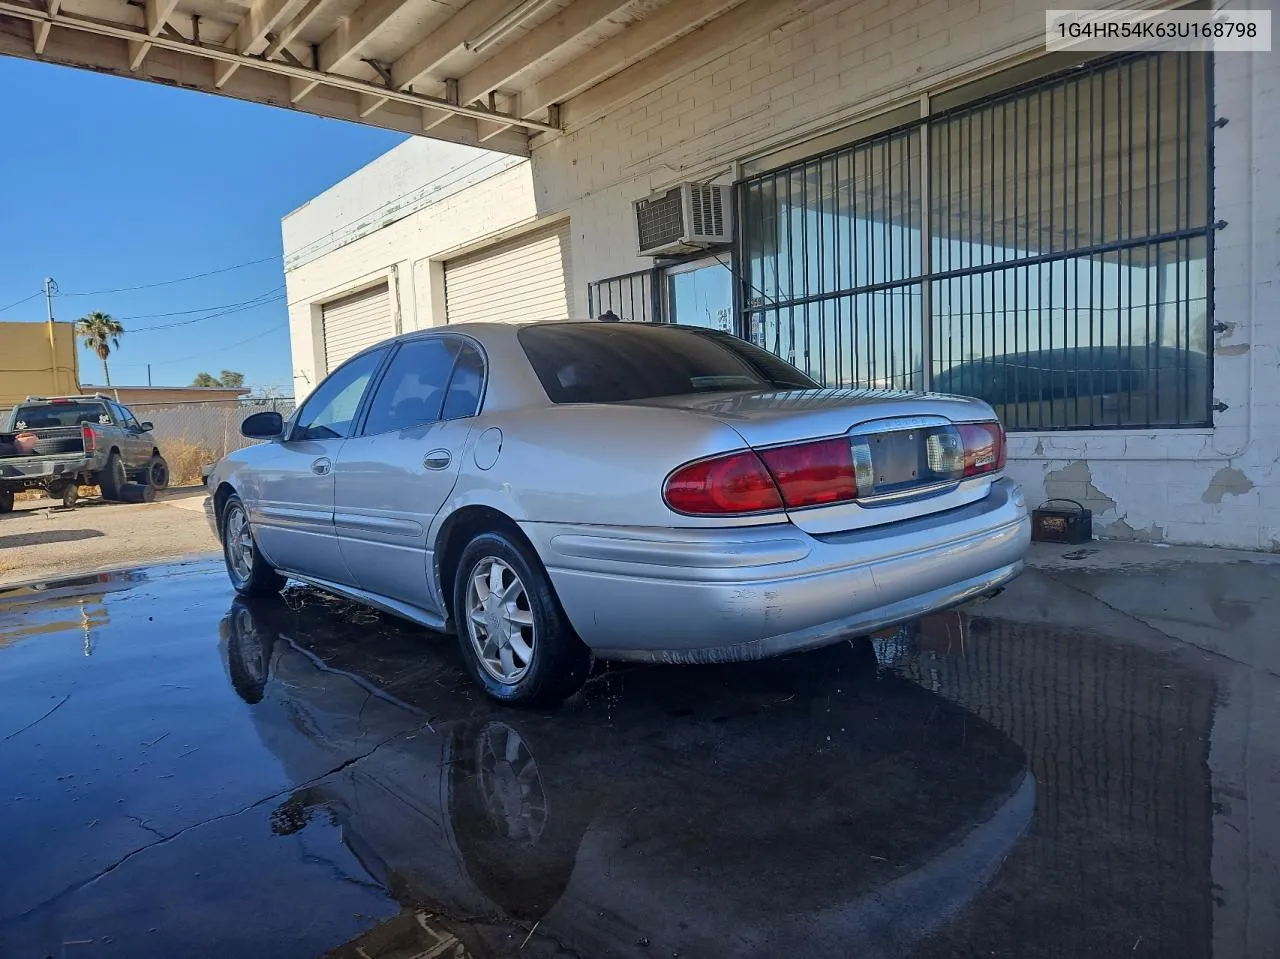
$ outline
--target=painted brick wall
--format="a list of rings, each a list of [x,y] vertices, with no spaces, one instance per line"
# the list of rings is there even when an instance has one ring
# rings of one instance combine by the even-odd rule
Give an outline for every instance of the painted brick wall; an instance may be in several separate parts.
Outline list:
[[[581,309],[585,309],[585,281],[651,265],[635,256],[634,237],[623,218],[634,199],[677,182],[720,174],[728,181],[732,162],[823,132],[1009,59],[1042,48],[1045,4],[1026,0],[867,0],[829,3],[801,0],[797,18],[707,63],[700,64],[581,129],[534,145],[533,162],[540,211],[570,210],[574,226],[574,254]]]
[[[291,270],[368,234],[388,226],[502,172],[524,163],[520,158],[463,145],[412,137],[358,170],[337,185],[288,214],[281,222],[286,270]]]

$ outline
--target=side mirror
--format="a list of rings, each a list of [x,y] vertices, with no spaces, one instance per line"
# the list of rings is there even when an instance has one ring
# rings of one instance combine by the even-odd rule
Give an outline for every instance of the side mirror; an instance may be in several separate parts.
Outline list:
[[[153,430],[153,423],[149,421],[144,421],[139,424],[139,428],[140,432],[149,432]]]
[[[239,428],[244,437],[252,439],[272,440],[282,438],[284,431],[284,424],[283,417],[276,411],[263,411],[251,415],[244,419]]]

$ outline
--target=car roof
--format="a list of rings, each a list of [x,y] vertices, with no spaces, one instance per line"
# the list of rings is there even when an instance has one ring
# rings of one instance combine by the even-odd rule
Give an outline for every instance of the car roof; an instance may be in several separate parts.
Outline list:
[[[503,330],[516,329],[534,326],[540,326],[574,324],[595,324],[603,321],[591,319],[572,318],[559,320],[511,321],[467,321],[426,328],[401,334],[404,336],[410,336],[419,333],[442,331],[464,331]]]

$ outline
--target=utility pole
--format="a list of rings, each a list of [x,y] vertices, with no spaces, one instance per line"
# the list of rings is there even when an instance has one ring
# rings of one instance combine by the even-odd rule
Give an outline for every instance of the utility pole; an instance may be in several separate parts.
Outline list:
[[[57,283],[50,277],[46,277],[44,281],[44,291],[46,300],[47,316],[47,328],[49,343],[51,351],[51,366],[50,371],[53,383],[57,385],[57,377],[58,361],[57,357],[52,304],[53,295],[57,290]],[[59,388],[54,384],[54,390]]]
[[[151,364],[149,362],[147,365],[147,386],[150,387],[152,386]]]

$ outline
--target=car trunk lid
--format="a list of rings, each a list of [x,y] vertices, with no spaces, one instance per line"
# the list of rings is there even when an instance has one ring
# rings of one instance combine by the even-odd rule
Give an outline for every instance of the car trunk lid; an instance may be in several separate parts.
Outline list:
[[[802,529],[819,535],[909,519],[966,505],[988,495],[992,472],[966,479],[940,474],[937,468],[947,442],[955,442],[954,424],[995,421],[995,414],[987,404],[977,399],[937,394],[848,390],[814,390],[810,391],[698,394],[643,400],[641,404],[683,410],[693,414],[712,417],[732,427],[753,450],[766,451],[774,447],[847,436],[858,481],[858,499],[788,510],[788,518]]]

